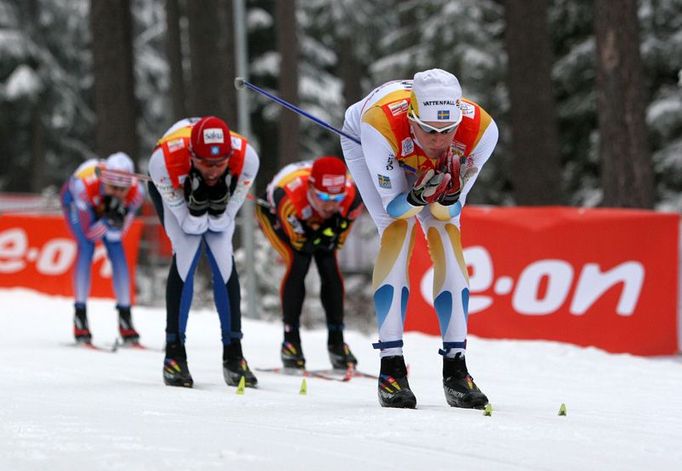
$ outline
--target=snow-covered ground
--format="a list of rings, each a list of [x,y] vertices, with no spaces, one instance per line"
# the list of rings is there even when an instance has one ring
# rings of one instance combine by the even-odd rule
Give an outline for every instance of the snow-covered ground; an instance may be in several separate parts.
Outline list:
[[[441,388],[439,338],[407,333],[405,352],[410,368],[410,383],[418,399],[418,410],[383,409],[377,404],[375,380],[358,378],[346,383],[309,378],[307,395],[298,394],[302,378],[257,372],[261,387],[239,396],[222,382],[218,316],[206,310],[191,313],[188,330],[188,356],[195,389],[164,387],[161,377],[165,316],[163,309],[135,309],[136,324],[150,350],[109,353],[71,348],[71,300],[18,290],[0,290],[0,405],[0,470],[144,469],[335,470],[392,469],[396,470],[511,469],[526,470],[629,469],[682,470],[682,362],[679,357],[642,358],[547,342],[492,341],[471,337],[468,350],[468,367],[495,407],[491,418],[479,411],[448,408]],[[280,325],[246,320],[243,325],[245,354],[252,368],[279,366]],[[114,341],[116,319],[112,301],[96,300],[89,303],[91,328],[96,342],[106,344]],[[374,338],[350,331],[346,337],[359,359],[359,369],[376,374],[379,359],[369,344]],[[304,347],[310,368],[328,368],[324,331],[304,331]],[[557,415],[561,402],[567,404],[567,417]]]

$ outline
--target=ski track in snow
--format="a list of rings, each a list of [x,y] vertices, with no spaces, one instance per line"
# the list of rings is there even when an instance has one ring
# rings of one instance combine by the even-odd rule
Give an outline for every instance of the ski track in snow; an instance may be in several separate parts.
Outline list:
[[[218,315],[206,309],[190,313],[187,347],[189,367],[195,382],[195,389],[164,387],[161,377],[166,311],[156,308],[134,308],[134,320],[149,351],[123,350],[113,353],[67,347],[72,341],[72,300],[19,289],[0,289],[0,309],[5,327],[0,333],[0,403],[0,470],[78,469],[135,470],[164,469],[276,469],[373,470],[377,468],[427,470],[477,469],[514,470],[635,469],[682,470],[682,362],[679,357],[650,358],[609,354],[599,350],[550,342],[468,339],[468,367],[493,406],[492,417],[484,417],[482,411],[448,408],[441,387],[440,338],[413,333],[405,335],[405,357],[410,366],[410,384],[418,399],[418,410],[383,409],[378,405],[375,379],[355,378],[346,383],[307,377],[308,395],[298,394],[302,378],[256,371],[260,387],[238,395],[222,381]],[[280,324],[245,319],[243,347],[251,368],[279,366]],[[112,345],[116,334],[116,313],[111,300],[91,300],[87,306],[95,343]],[[309,368],[329,368],[325,330],[302,331],[303,346]],[[380,359],[370,344],[375,338],[349,331],[345,337],[359,360],[359,370],[377,374]],[[560,403],[567,403],[567,417],[557,416]]]

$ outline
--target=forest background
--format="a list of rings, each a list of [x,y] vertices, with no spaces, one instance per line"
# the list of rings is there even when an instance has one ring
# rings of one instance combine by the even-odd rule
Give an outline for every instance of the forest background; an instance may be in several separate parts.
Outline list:
[[[468,203],[499,205],[566,205],[586,207],[630,207],[682,212],[682,0],[287,0],[250,0],[246,2],[250,81],[292,102],[336,127],[341,127],[345,108],[387,80],[411,78],[415,72],[438,66],[457,75],[466,96],[481,105],[494,117],[501,131],[499,144],[468,198]],[[156,141],[170,125],[182,117],[214,114],[223,117],[237,132],[233,1],[227,0],[0,0],[0,192],[55,193],[81,161],[122,150],[133,157],[142,173]],[[338,137],[255,93],[250,95],[251,140],[261,156],[261,168],[256,184],[259,193],[283,164],[324,155],[341,155]]]

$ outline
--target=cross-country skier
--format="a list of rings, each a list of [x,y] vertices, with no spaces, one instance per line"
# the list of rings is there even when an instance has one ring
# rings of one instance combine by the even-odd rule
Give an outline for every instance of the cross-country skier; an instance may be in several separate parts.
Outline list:
[[[61,203],[67,223],[77,242],[78,252],[74,275],[75,308],[74,323],[74,335],[78,343],[91,343],[92,337],[87,318],[86,303],[90,291],[92,262],[96,242],[101,241],[105,247],[112,266],[113,282],[119,317],[119,333],[124,343],[139,343],[139,334],[133,327],[131,311],[130,281],[127,262],[121,240],[132,223],[136,213],[144,199],[144,189],[134,175],[134,165],[129,156],[120,151],[109,156],[103,161],[91,159],[80,165],[61,189]]]
[[[357,360],[344,340],[344,292],[343,279],[338,267],[337,252],[343,245],[353,223],[363,209],[360,197],[347,172],[343,159],[326,155],[315,160],[289,164],[278,172],[268,186],[264,196],[270,207],[257,206],[257,215],[261,229],[285,262],[286,270],[280,289],[284,329],[284,339],[281,349],[281,359],[285,368],[305,369],[305,362],[299,330],[299,322],[305,295],[305,277],[314,258],[321,280],[320,297],[325,312],[328,331],[327,347],[332,365],[335,369],[355,368]]]
[[[234,264],[232,243],[236,215],[243,203],[259,169],[259,159],[256,152],[243,136],[231,131],[223,120],[213,116],[183,119],[172,126],[159,141],[150,158],[149,169],[152,180],[149,184],[149,193],[165,230],[172,243],[173,255],[167,282],[166,299],[167,306],[166,343],[163,373],[165,385],[193,387],[193,380],[188,368],[185,346],[185,334],[193,293],[193,278],[201,251],[205,250],[213,275],[214,300],[219,315],[223,348],[223,372],[226,383],[231,386],[237,386],[243,376],[246,386],[256,387],[257,381],[243,356],[241,342],[242,337],[239,278]]]
[[[346,111],[343,131],[361,141],[361,145],[343,136],[341,140],[345,160],[365,204],[379,231],[380,245],[373,276],[374,301],[380,341],[373,346],[381,351],[381,368],[378,389],[380,405],[388,407],[416,408],[416,399],[409,386],[403,352],[403,325],[408,295],[408,263],[418,221],[426,237],[434,266],[433,297],[443,342],[443,386],[448,404],[457,407],[483,407],[488,401],[469,375],[465,360],[469,290],[466,264],[463,258],[460,234],[460,213],[479,172],[494,150],[498,137],[497,126],[488,113],[477,104],[463,98],[459,82],[454,75],[438,68],[415,74],[413,80],[397,80],[381,85]]]

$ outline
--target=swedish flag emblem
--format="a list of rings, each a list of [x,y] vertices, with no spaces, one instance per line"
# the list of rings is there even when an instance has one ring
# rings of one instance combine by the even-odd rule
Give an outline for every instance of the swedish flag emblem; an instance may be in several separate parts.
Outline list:
[[[450,118],[450,111],[448,110],[439,110],[437,113],[437,119],[440,120],[449,120]]]

